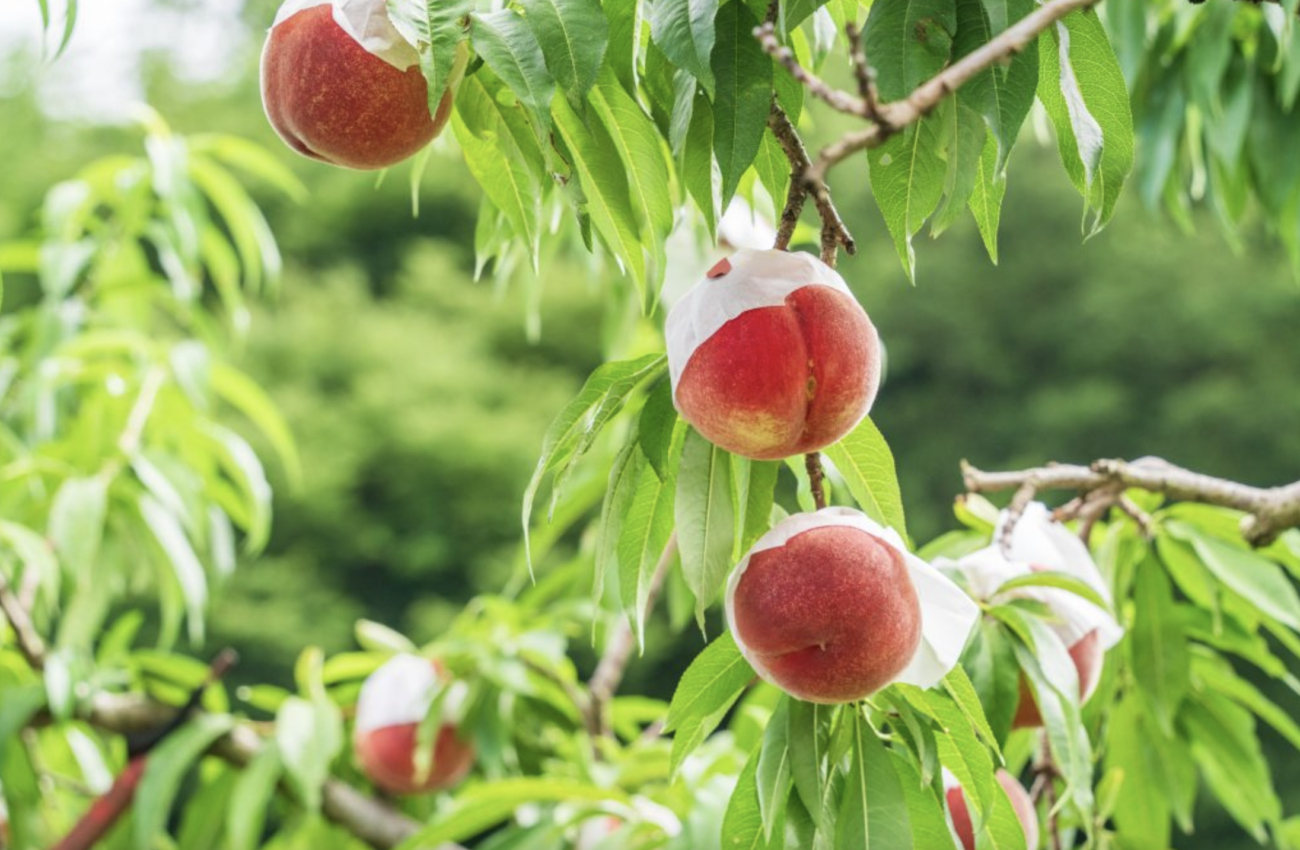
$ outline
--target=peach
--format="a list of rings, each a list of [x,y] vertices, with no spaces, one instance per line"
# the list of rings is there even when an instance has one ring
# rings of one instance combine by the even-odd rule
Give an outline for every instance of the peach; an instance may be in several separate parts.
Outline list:
[[[933,567],[909,554],[898,535],[850,508],[827,508],[812,514],[796,514],[777,525],[757,542],[729,577],[725,605],[729,626],[740,650],[760,677],[799,699],[820,703],[840,703],[861,699],[899,680],[928,688],[943,677],[955,663],[979,612],[972,602]]]
[[[999,769],[994,776],[1008,797],[1025,834],[1027,850],[1034,850],[1038,847],[1039,829],[1036,811],[1030,796],[1016,779],[1005,770]],[[963,790],[956,782],[945,782],[947,802],[953,828],[964,850],[975,850],[976,844],[974,828]]]
[[[875,328],[838,273],[816,258],[806,253],[745,249],[720,262],[672,308],[665,325],[675,405],[685,420],[710,441],[733,453],[756,459],[778,459],[821,449],[848,434],[869,411],[880,382],[881,350]]]
[[[440,664],[411,655],[398,655],[376,670],[364,683],[358,700],[354,739],[354,751],[361,769],[375,785],[393,794],[415,794],[449,788],[464,779],[473,765],[474,751],[471,745],[460,738],[458,729],[453,722],[444,721],[435,735],[430,770],[422,777],[416,761],[419,727],[440,688],[455,687]],[[455,711],[458,692],[452,692],[444,705],[444,711]]]
[[[1102,670],[1105,655],[1098,630],[1093,629],[1067,649],[1078,676],[1081,703],[1086,702],[1095,690]],[[1013,722],[1013,729],[1040,727],[1043,723],[1039,707],[1025,677],[1022,673],[1019,684],[1019,698]]]
[[[289,147],[303,155],[343,167],[366,170],[391,166],[417,153],[441,132],[449,117],[452,103],[452,88],[444,94],[434,115],[430,114],[426,81],[420,70],[416,50],[401,38],[388,17],[384,0],[287,0],[280,10],[268,36],[261,59],[261,84],[264,108],[272,126]]]

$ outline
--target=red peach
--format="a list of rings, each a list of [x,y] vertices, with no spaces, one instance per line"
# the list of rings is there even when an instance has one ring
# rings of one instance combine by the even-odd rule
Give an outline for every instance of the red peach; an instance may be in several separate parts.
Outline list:
[[[1037,850],[1039,836],[1039,828],[1036,811],[1032,801],[1028,794],[1017,780],[1005,770],[999,769],[994,776],[1008,797],[1026,835],[1026,845],[1029,850]],[[960,785],[955,785],[947,789],[946,796],[953,827],[965,850],[975,850],[976,844],[974,830],[964,793]]]
[[[911,662],[922,640],[921,606],[902,553],[890,543],[866,531],[821,514],[798,514],[784,521],[762,538],[735,570],[728,585],[726,609],[731,630],[740,649],[762,678],[801,700],[822,703],[841,703],[863,698],[891,683]]]
[[[1095,689],[1100,677],[1104,660],[1104,651],[1101,645],[1099,632],[1093,629],[1069,648],[1069,654],[1078,675],[1081,702],[1086,702]],[[1043,723],[1039,707],[1026,678],[1022,673],[1019,683],[1019,700],[1013,722],[1013,729],[1041,727]]]
[[[777,251],[742,250],[720,264],[673,308],[666,323],[675,403],[681,415],[707,439],[730,452],[756,459],[777,459],[818,450],[844,437],[867,415],[879,387],[881,354],[876,330],[839,275],[812,255]]]
[[[318,5],[307,5],[273,25],[262,53],[261,80],[264,108],[274,129],[291,148],[303,155],[348,168],[368,170],[389,167],[417,153],[442,131],[451,113],[452,91],[447,89],[434,116],[430,116],[427,83],[416,63],[402,69],[366,49],[337,21],[335,5],[351,5],[354,13],[370,15],[391,29],[383,0],[336,0]],[[414,49],[409,50],[413,62],[417,61]],[[392,29],[392,40],[402,38]]]
[[[409,655],[398,655],[378,669],[364,682],[358,702],[354,741],[354,750],[358,763],[369,779],[381,788],[395,794],[415,794],[449,788],[464,779],[474,764],[473,746],[460,738],[458,727],[446,721],[438,729],[433,745],[431,767],[426,776],[421,776],[416,763],[419,727],[438,689],[452,686],[440,664]]]

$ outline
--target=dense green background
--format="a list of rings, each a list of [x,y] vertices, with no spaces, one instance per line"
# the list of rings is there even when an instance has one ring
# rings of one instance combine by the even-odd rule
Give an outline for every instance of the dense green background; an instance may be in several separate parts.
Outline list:
[[[374,179],[297,159],[279,144],[263,120],[256,89],[256,45],[250,45],[241,78],[206,91],[175,83],[161,65],[150,76],[150,100],[181,132],[230,131],[267,144],[299,173],[312,196],[301,206],[267,194],[263,198],[287,261],[283,294],[256,314],[245,363],[283,407],[299,438],[305,473],[300,489],[277,491],[275,534],[268,554],[235,575],[214,612],[213,642],[240,646],[247,679],[285,680],[297,650],[310,642],[335,651],[351,644],[351,621],[361,615],[393,624],[420,638],[433,637],[469,595],[501,589],[518,555],[518,503],[547,423],[601,357],[604,302],[588,264],[557,259],[547,268],[540,341],[527,339],[524,293],[472,280],[475,189],[452,152],[437,154],[422,184],[420,217],[411,217],[405,168],[376,188]],[[1292,480],[1300,468],[1299,297],[1280,251],[1260,233],[1235,257],[1207,219],[1190,235],[1146,214],[1130,196],[1111,228],[1085,245],[1080,242],[1080,201],[1055,162],[1056,152],[1028,135],[1017,151],[1004,218],[1000,268],[990,265],[973,227],[962,225],[937,242],[919,242],[919,286],[909,287],[866,188],[865,168],[843,167],[836,194],[861,247],[841,268],[877,324],[888,347],[888,377],[873,415],[894,448],[913,533],[922,541],[947,527],[961,457],[988,468],[1152,453],[1212,473],[1265,485]],[[49,123],[26,91],[0,103],[0,242],[31,227],[44,190],[94,157],[138,148],[133,130]],[[700,639],[689,633],[634,668],[628,684],[665,696]],[[1212,813],[1193,847],[1248,846],[1231,826],[1218,838]],[[249,21],[269,18],[269,3],[250,2]],[[1293,766],[1279,788],[1300,788],[1300,771]]]

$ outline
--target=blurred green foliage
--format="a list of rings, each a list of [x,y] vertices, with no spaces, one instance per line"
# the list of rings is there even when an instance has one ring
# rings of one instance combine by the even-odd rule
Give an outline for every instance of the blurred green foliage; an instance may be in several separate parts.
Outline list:
[[[304,480],[296,490],[277,483],[274,534],[267,554],[237,573],[212,615],[212,645],[234,643],[245,652],[241,679],[283,679],[302,645],[317,644],[332,652],[352,645],[351,620],[365,615],[427,639],[436,636],[470,595],[505,586],[518,559],[518,504],[547,424],[601,357],[604,317],[599,285],[585,265],[556,260],[547,268],[540,341],[527,339],[523,294],[473,280],[474,191],[462,163],[436,154],[420,187],[420,216],[412,218],[406,169],[396,169],[383,182],[298,159],[276,142],[258,107],[253,50],[240,83],[205,93],[155,75],[150,100],[182,132],[218,129],[268,145],[309,185],[311,199],[301,206],[268,194],[263,201],[287,262],[283,292],[276,303],[256,309],[244,364],[280,403],[300,442]],[[991,266],[973,226],[963,225],[937,243],[918,243],[918,287],[907,285],[881,220],[865,190],[846,169],[836,195],[861,249],[840,265],[880,329],[889,355],[887,382],[873,414],[895,453],[913,535],[923,541],[949,526],[962,456],[987,469],[1150,453],[1210,473],[1265,485],[1294,479],[1300,464],[1296,377],[1300,372],[1300,296],[1281,250],[1259,233],[1233,255],[1205,212],[1192,237],[1142,212],[1131,196],[1109,230],[1082,244],[1079,202],[1048,149],[1027,140],[1019,149],[1005,208],[1000,268]],[[50,124],[27,93],[2,102],[0,242],[27,232],[45,190],[93,156],[136,149],[134,131]],[[667,697],[684,661],[670,655],[633,666],[634,686]],[[1300,787],[1300,769],[1279,764],[1279,787]],[[1205,819],[1198,846],[1228,847]]]

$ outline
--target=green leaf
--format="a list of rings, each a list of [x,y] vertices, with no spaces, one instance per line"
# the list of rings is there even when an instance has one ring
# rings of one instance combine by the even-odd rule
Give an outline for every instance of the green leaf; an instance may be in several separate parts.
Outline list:
[[[1224,698],[1205,693],[1199,701],[1188,702],[1182,717],[1190,738],[1192,754],[1208,786],[1232,817],[1260,843],[1266,842],[1265,826],[1276,823],[1281,817],[1281,806],[1272,785],[1268,765],[1255,732],[1255,725],[1250,713]]]
[[[296,486],[301,479],[301,467],[293,435],[285,419],[267,393],[245,374],[227,365],[218,362],[213,364],[211,375],[213,389],[219,397],[246,417],[269,441],[291,483]]]
[[[341,716],[336,706],[326,698],[305,699],[297,696],[290,696],[281,704],[276,716],[275,741],[286,773],[306,807],[313,812],[319,809],[321,802],[321,789],[329,774],[330,764],[342,748],[344,740]]]
[[[536,35],[548,68],[575,108],[580,108],[588,92],[595,83],[608,44],[609,26],[598,0],[520,0],[526,12],[525,19]]]
[[[757,783],[758,768],[766,748],[760,745],[748,758],[738,778],[723,817],[721,835],[723,846],[753,850],[777,849],[784,846],[783,830],[774,832],[771,826],[765,823],[760,798],[761,791]],[[783,810],[772,806],[773,816],[784,814]]]
[[[619,558],[618,548],[622,535],[622,530],[638,488],[638,484],[647,461],[640,450],[633,434],[616,456],[609,472],[608,483],[602,505],[597,539],[593,599],[598,605],[603,597],[604,584],[607,573],[616,566]]]
[[[942,122],[931,117],[891,137],[885,144],[868,151],[869,175],[873,194],[884,218],[909,279],[915,283],[915,255],[911,239],[922,227],[926,219],[936,208],[942,195],[946,173],[946,165],[940,155],[943,147]],[[880,4],[877,8],[893,4]]]
[[[1004,609],[996,614],[1014,628],[1021,640],[1014,644],[1018,661],[1038,704],[1050,744],[1066,784],[1063,798],[1072,801],[1078,811],[1085,812],[1092,807],[1092,746],[1080,714],[1078,684],[1067,650],[1049,626],[1037,617],[1022,615],[1017,611]]]
[[[140,850],[154,850],[156,837],[165,833],[172,806],[186,772],[215,741],[233,729],[234,719],[225,715],[201,714],[167,737],[147,756],[145,769],[134,799],[134,846]]]
[[[358,645],[367,650],[396,653],[413,652],[417,649],[413,642],[404,635],[385,625],[365,619],[357,620],[354,628],[355,636]]]
[[[103,537],[107,505],[108,480],[102,476],[66,479],[55,494],[48,522],[49,539],[67,574],[74,576],[84,576],[97,567],[98,554]]]
[[[602,5],[609,24],[609,42],[606,53],[606,62],[626,91],[636,92],[638,87],[637,80],[638,58],[641,48],[642,19],[640,0],[607,0]]]
[[[226,817],[226,836],[228,850],[255,850],[259,845],[268,811],[274,798],[283,769],[279,754],[274,745],[264,745],[252,761],[241,773],[230,799],[230,805]]]
[[[883,744],[864,717],[860,708],[851,710],[849,720],[852,743],[849,755],[849,771],[840,811],[836,819],[836,847],[892,850],[910,846],[912,833],[907,805],[898,776]]]
[[[684,146],[681,156],[681,170],[682,178],[688,192],[703,216],[710,239],[715,237],[719,210],[713,151],[715,131],[714,111],[710,101],[702,96],[695,96]]]
[[[964,103],[982,114],[996,142],[992,176],[1003,180],[1005,165],[1033,103],[1039,75],[1038,41],[1034,39],[1007,63],[996,63],[969,80],[958,93]],[[1033,0],[983,0],[982,6],[977,0],[958,0],[958,31],[954,46],[954,56],[961,57],[967,55],[1005,30],[1007,26],[1026,16],[1037,7]]]
[[[1110,612],[1110,606],[1093,586],[1068,573],[1049,571],[1038,571],[1008,580],[998,587],[995,595],[1000,595],[1023,587],[1047,587],[1065,590],[1086,600],[1106,612]]]
[[[822,821],[822,804],[825,779],[824,765],[829,747],[829,734],[830,720],[836,708],[790,699],[788,707],[788,746],[791,763],[791,773],[797,796],[806,808],[814,822],[820,825]]]
[[[743,2],[729,2],[719,10],[716,22],[716,45],[711,59],[716,88],[713,98],[715,124],[713,140],[714,152],[721,172],[722,208],[727,208],[743,176],[759,152],[771,107],[773,74],[772,61],[752,34],[759,22]]]
[[[895,529],[902,537],[907,538],[904,510],[893,456],[885,439],[869,417],[864,417],[854,430],[839,441],[825,449],[824,453],[842,477],[854,499],[865,513],[880,524]]]
[[[660,380],[650,389],[638,420],[638,438],[643,452],[660,479],[666,481],[673,474],[669,469],[669,453],[675,429],[679,418],[673,402],[671,383],[667,380]]]
[[[141,516],[165,556],[185,603],[191,640],[197,644],[202,641],[203,625],[203,616],[208,597],[207,579],[202,566],[179,520],[153,496],[147,493],[141,493],[138,500],[138,507]]]
[[[590,446],[603,427],[620,411],[628,396],[638,385],[662,372],[667,364],[662,355],[647,355],[635,360],[604,363],[594,371],[578,394],[551,423],[544,438],[541,454],[524,496],[522,511],[525,547],[531,571],[531,554],[527,549],[533,502],[542,481],[547,472],[573,465]]]
[[[245,551],[250,554],[261,553],[269,539],[272,515],[272,490],[259,459],[254,451],[243,438],[231,430],[214,425],[209,427],[207,435],[211,440],[222,469],[235,484],[243,498],[241,515],[237,520],[247,535]]]
[[[1167,736],[1171,736],[1180,705],[1190,686],[1190,659],[1187,642],[1178,619],[1170,583],[1164,572],[1153,563],[1145,562],[1146,569],[1138,570],[1133,598],[1134,612],[1132,622],[1130,645],[1134,677],[1138,687],[1153,709],[1153,714]]]
[[[1219,538],[1204,534],[1196,527],[1182,521],[1173,520],[1164,524],[1171,535],[1190,544],[1206,568],[1227,587],[1255,606],[1262,612],[1295,631],[1300,631],[1300,597],[1280,566],[1250,550],[1236,546]]]
[[[1073,13],[1055,24],[1047,37],[1040,38],[1040,72],[1038,95],[1056,129],[1060,154],[1068,175],[1085,200],[1085,233],[1091,237],[1109,222],[1134,161],[1133,123],[1124,78],[1096,12],[1082,11]]]
[[[910,761],[906,754],[891,747],[888,751],[899,779],[906,803],[912,831],[912,840],[909,846],[915,848],[932,848],[936,850],[954,850],[954,839],[943,809],[929,785],[924,782],[915,764]]]
[[[673,225],[672,176],[668,154],[656,127],[637,102],[626,93],[612,72],[605,71],[590,93],[589,102],[613,141],[626,174],[632,205],[639,227],[641,242],[648,247],[651,261],[647,277],[651,293],[655,298],[662,283],[667,261],[665,245]]]
[[[721,722],[726,713],[756,674],[741,654],[730,632],[724,632],[698,655],[679,680],[671,702],[665,724],[665,731],[674,733],[670,768],[675,772],[685,758],[698,747]]]
[[[541,163],[540,150],[528,132],[522,133],[524,145],[519,145],[511,131],[511,122],[522,121],[519,108],[506,106],[485,87],[483,73],[469,76],[459,87],[453,121],[453,127],[467,165],[486,195],[509,222],[513,230],[526,245],[536,271],[540,249],[541,187],[537,178],[537,165],[530,169],[529,162]]]
[[[630,506],[623,519],[617,550],[621,599],[623,608],[636,635],[639,647],[644,651],[644,628],[649,590],[654,572],[667,547],[673,531],[674,479],[661,480],[653,470],[643,470]]]
[[[992,733],[999,742],[1004,742],[1011,729],[1018,699],[1020,676],[1012,644],[1001,627],[988,618],[982,618],[972,641],[963,655],[961,665],[968,673],[973,686],[981,701]]]
[[[1257,687],[1235,673],[1230,664],[1220,659],[1210,659],[1199,653],[1192,663],[1196,678],[1221,695],[1228,697],[1253,713],[1271,726],[1296,749],[1300,751],[1300,725],[1283,709],[1262,693]]]
[[[511,9],[474,14],[471,31],[475,52],[485,63],[510,89],[524,106],[535,125],[544,130],[550,128],[550,107],[554,92],[554,81],[547,69],[537,37],[521,16]]]
[[[790,0],[790,2],[780,4],[780,26],[782,32],[788,34],[818,10],[827,4],[828,0]]]
[[[436,111],[444,93],[454,76],[459,44],[468,36],[465,23],[474,6],[473,0],[386,0],[389,16],[394,26],[407,42],[417,46],[421,70],[427,80],[428,98],[431,113]]]
[[[976,173],[976,182],[969,200],[968,204],[991,261],[996,265],[998,261],[998,246],[997,239],[1000,223],[1001,209],[1006,189],[1006,179],[997,172],[998,145],[993,136],[988,136]]]
[[[939,106],[947,138],[944,143],[944,153],[947,164],[943,188],[943,198],[932,221],[932,233],[937,236],[954,223],[965,210],[975,190],[988,133],[982,116],[963,102],[963,98],[950,96]]]
[[[1124,699],[1114,710],[1107,728],[1106,763],[1107,770],[1121,770],[1123,778],[1114,809],[1114,818],[1120,837],[1136,847],[1168,847],[1170,842],[1170,810],[1155,762],[1156,754],[1149,743],[1140,703],[1134,699]]]
[[[752,165],[760,181],[778,209],[784,204],[789,188],[791,172],[789,163],[775,135],[768,127],[762,135],[760,147]]]
[[[775,497],[775,490],[781,466],[779,461],[749,461],[748,485],[745,496],[743,529],[736,550],[742,555],[747,552],[763,534],[770,530],[772,523],[772,509]]]
[[[625,273],[630,275],[644,302],[647,285],[647,273],[643,247],[639,239],[639,229],[632,203],[626,173],[612,143],[601,137],[606,135],[602,129],[599,136],[587,127],[565,99],[555,98],[552,104],[552,111],[558,129],[580,179],[584,202],[583,207],[607,247],[621,260]]]
[[[397,850],[423,850],[449,842],[466,841],[513,817],[520,808],[543,803],[581,802],[629,804],[627,795],[615,788],[606,788],[587,783],[547,776],[543,777],[517,777],[486,782],[476,785],[457,794],[454,803],[441,811],[428,825],[397,846]]]
[[[657,0],[650,7],[651,36],[654,43],[674,65],[690,73],[702,85],[712,99],[715,89],[715,82],[710,60],[714,49],[715,39],[714,22],[719,12],[718,0]]]
[[[771,838],[774,828],[783,817],[792,782],[791,767],[789,709],[792,698],[783,695],[768,722],[758,754],[755,779],[756,787],[756,797],[760,810],[763,837]]]
[[[903,98],[943,68],[951,57],[954,35],[957,29],[956,0],[900,0],[896,2],[873,3],[864,28],[864,49],[877,73],[877,87],[884,101],[894,101]]]
[[[677,480],[677,491],[674,511],[684,577],[696,600],[696,618],[702,629],[704,611],[714,602],[732,566],[734,519],[730,480],[730,455],[690,429],[686,435]]]
[[[957,666],[947,674],[943,680],[944,690],[987,746],[993,751],[994,755],[1001,759],[1000,745],[987,720],[973,684],[962,667]]]

